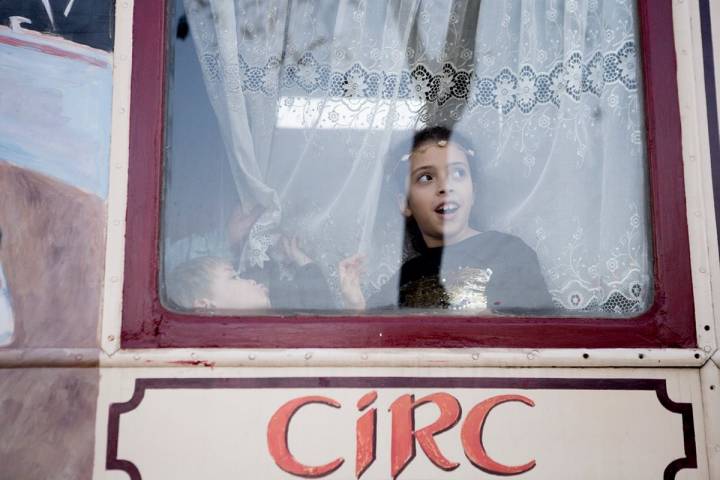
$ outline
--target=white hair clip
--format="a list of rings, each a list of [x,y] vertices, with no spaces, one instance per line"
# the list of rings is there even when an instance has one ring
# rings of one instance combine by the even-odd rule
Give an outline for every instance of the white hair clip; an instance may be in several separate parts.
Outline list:
[[[401,162],[404,162],[409,160],[410,156],[410,154],[404,154],[400,159]]]
[[[438,140],[437,142],[437,146],[440,147],[446,147],[448,143],[448,141],[446,140]]]

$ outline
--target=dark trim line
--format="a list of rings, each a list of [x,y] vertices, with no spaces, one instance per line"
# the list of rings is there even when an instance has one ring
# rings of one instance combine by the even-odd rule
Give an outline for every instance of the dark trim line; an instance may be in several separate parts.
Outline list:
[[[380,388],[454,388],[544,390],[650,391],[655,391],[660,404],[671,412],[681,414],[685,457],[673,460],[664,470],[663,480],[672,480],[682,468],[697,468],[697,457],[692,403],[676,403],[668,397],[666,379],[540,378],[497,378],[449,377],[445,378],[421,377],[268,377],[264,378],[139,378],[135,380],[135,389],[131,399],[123,403],[114,403],[109,406],[106,470],[120,470],[126,472],[132,480],[141,480],[141,473],[131,461],[117,458],[119,439],[119,416],[138,408],[147,390],[230,389]]]
[[[714,52],[712,33],[712,21],[709,0],[699,0],[700,20],[702,43],[704,79],[706,100],[708,132],[714,203],[716,218],[720,210],[720,137],[718,122],[717,99],[715,79]],[[720,222],[716,222],[717,236],[720,240]]]

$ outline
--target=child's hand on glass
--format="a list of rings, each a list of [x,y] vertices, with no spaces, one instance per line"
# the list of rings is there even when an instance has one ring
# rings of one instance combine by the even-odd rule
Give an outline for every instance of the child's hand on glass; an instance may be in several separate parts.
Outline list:
[[[346,309],[363,310],[366,308],[366,301],[362,292],[360,284],[361,277],[365,272],[365,256],[359,253],[346,258],[339,263],[338,268],[340,283],[340,287]]]
[[[313,262],[311,258],[300,249],[297,237],[293,237],[290,239],[284,236],[281,241],[283,252],[293,263],[300,267],[301,267]]]

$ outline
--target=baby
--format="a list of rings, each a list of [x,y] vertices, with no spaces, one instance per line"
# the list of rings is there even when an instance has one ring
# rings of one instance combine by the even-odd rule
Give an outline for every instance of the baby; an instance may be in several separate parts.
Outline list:
[[[166,279],[166,296],[178,307],[185,310],[259,310],[272,308],[276,310],[321,310],[331,297],[329,289],[320,268],[300,248],[297,238],[288,238],[282,237],[279,247],[287,261],[291,263],[293,272],[292,278],[281,278],[276,262],[267,262],[265,272],[246,271],[241,278],[235,270],[231,259],[211,256],[198,257],[183,263],[170,272]],[[255,274],[255,279],[248,278]]]
[[[177,306],[184,310],[248,310],[265,309],[270,307],[270,301],[267,287],[252,280],[238,277],[230,261],[222,258],[205,256],[196,258],[183,263],[174,269],[166,278],[166,295]]]

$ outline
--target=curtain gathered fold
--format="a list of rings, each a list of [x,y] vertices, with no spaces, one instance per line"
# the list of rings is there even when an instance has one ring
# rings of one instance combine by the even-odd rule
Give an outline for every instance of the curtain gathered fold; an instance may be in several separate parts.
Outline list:
[[[454,0],[440,3],[421,0],[185,0],[185,6],[210,101],[215,112],[242,205],[248,212],[260,205],[264,210],[251,231],[240,263],[261,268],[279,234],[297,236],[334,285],[338,260],[359,251],[368,255],[365,289],[369,295],[397,271],[404,255],[404,223],[395,200],[382,191],[389,152],[419,128],[438,124],[449,126],[473,141],[477,161],[475,222],[480,228],[515,233],[536,251],[555,302],[567,311],[626,315],[642,311],[650,303],[652,274],[642,99],[638,53],[637,15],[632,0]]]

